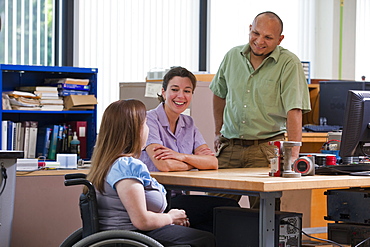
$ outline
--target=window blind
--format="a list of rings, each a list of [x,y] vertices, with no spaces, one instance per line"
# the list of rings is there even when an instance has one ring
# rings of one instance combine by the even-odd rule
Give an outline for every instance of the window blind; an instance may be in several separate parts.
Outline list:
[[[54,65],[54,0],[39,0],[35,1],[19,0],[5,0],[0,2],[0,15],[2,24],[2,28],[0,34],[0,63],[11,64],[34,65]]]
[[[119,98],[119,82],[144,82],[147,72],[155,68],[168,68],[172,66],[182,66],[192,71],[197,70],[198,66],[199,34],[199,1],[174,0],[127,0],[123,1],[117,0],[104,1],[96,0],[81,0],[75,2],[75,44],[74,65],[80,67],[98,67],[98,115],[102,113],[109,104]]]

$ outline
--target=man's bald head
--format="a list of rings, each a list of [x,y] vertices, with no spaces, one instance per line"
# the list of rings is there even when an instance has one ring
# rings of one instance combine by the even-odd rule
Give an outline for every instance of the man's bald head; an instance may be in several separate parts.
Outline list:
[[[256,21],[258,17],[262,16],[266,16],[272,19],[276,19],[279,23],[281,28],[279,34],[280,32],[280,36],[282,34],[283,30],[283,23],[279,16],[273,12],[269,11],[265,11],[265,12],[260,13],[255,17],[253,22],[255,22]]]

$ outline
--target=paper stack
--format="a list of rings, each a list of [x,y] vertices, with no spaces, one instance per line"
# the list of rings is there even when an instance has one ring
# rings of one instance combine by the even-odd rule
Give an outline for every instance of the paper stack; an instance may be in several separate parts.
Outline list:
[[[13,110],[40,110],[40,97],[32,93],[19,91],[9,91],[7,92],[2,92],[9,98],[9,102]]]
[[[35,92],[34,90],[35,95],[41,96],[40,97],[41,110],[52,111],[62,111],[64,107],[63,104],[64,103],[62,98],[58,96],[58,92],[57,87],[53,86],[37,86]]]

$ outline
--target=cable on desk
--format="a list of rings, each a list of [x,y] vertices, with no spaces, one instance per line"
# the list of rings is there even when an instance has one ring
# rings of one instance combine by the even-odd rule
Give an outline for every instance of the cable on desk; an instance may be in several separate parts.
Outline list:
[[[339,142],[340,144],[341,140],[331,139],[333,140],[329,140],[322,145],[321,150],[330,150],[329,147],[330,143],[333,142]]]
[[[369,240],[370,240],[370,237],[369,237],[365,239],[356,245],[354,246],[357,247]]]
[[[344,246],[331,240],[323,239],[311,236],[299,228],[287,221],[281,220],[280,223],[283,224],[291,225],[292,226],[303,233],[306,236],[310,238],[312,238],[318,240],[323,241],[336,245],[340,247],[344,247]]]

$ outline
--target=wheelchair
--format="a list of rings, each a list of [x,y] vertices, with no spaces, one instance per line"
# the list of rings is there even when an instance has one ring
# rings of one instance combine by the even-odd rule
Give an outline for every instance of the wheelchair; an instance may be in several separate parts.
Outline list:
[[[79,203],[82,222],[82,227],[74,232],[64,240],[60,247],[69,247],[102,246],[109,247],[113,246],[118,247],[164,247],[162,244],[150,237],[138,232],[123,230],[115,230],[99,231],[98,211],[95,188],[91,182],[86,179],[86,174],[78,173],[70,174],[65,175],[65,180],[64,182],[65,186],[82,185],[87,186],[88,190],[87,194],[82,193],[80,196],[80,201]]]

